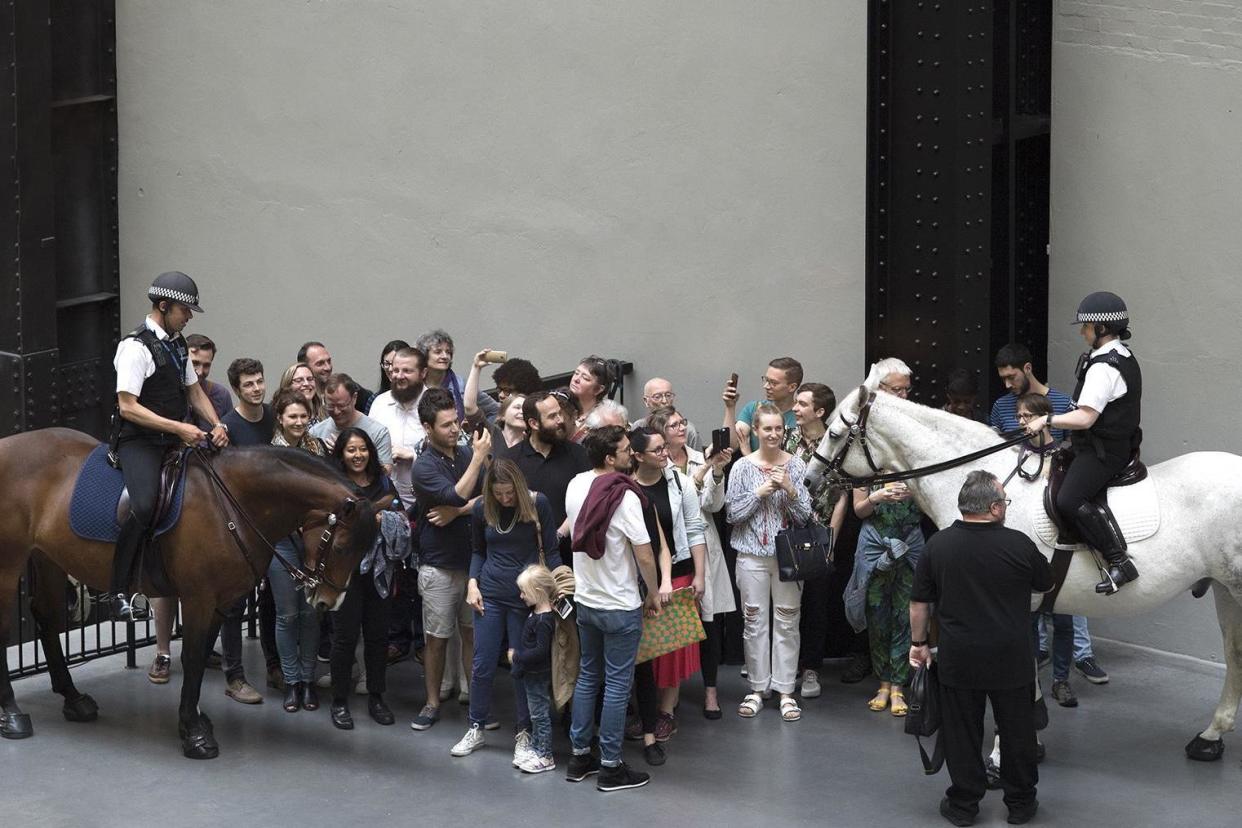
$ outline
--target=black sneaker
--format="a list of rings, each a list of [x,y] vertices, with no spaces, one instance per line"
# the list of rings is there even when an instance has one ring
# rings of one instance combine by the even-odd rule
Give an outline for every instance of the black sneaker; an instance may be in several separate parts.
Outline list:
[[[586,777],[600,772],[601,768],[598,757],[592,753],[572,755],[567,766],[566,780],[575,783],[583,781]]]
[[[1093,656],[1075,662],[1075,667],[1081,675],[1091,683],[1096,684],[1105,684],[1109,682],[1109,676],[1098,664]]]
[[[1028,823],[1035,815],[1038,809],[1038,800],[1034,800],[1028,805],[1010,809],[1008,814],[1007,823],[1016,825]]]
[[[666,752],[664,747],[659,741],[652,744],[644,746],[643,751],[644,759],[649,766],[660,766],[664,764],[666,760]]]
[[[940,814],[948,821],[955,826],[963,827],[973,825],[975,821],[975,815],[964,813],[953,806],[947,797],[941,800],[939,807]]]
[[[600,767],[597,783],[597,791],[608,792],[630,789],[645,786],[650,780],[650,775],[644,772],[633,771],[623,761],[614,767]]]
[[[859,683],[871,675],[872,671],[871,661],[869,655],[863,654],[856,654],[851,662],[844,672],[840,675],[840,682],[848,684]]]
[[[1074,708],[1078,706],[1078,701],[1067,680],[1054,681],[1051,690],[1051,694],[1053,698],[1060,706],[1068,708]]]

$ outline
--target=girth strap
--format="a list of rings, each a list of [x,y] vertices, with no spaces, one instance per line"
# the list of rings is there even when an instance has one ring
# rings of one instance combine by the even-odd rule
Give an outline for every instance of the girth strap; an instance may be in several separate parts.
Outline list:
[[[1038,609],[1039,613],[1052,613],[1057,599],[1066,579],[1071,561],[1074,553],[1074,549],[1066,549],[1059,546],[1055,548],[1051,564],[1054,576],[1054,585],[1052,590],[1044,594],[1043,599]]]

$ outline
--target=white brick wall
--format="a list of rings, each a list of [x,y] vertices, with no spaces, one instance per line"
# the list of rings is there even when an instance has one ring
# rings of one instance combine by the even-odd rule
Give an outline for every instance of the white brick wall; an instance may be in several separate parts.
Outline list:
[[[1058,0],[1055,8],[1054,39],[1057,43],[1080,44],[1156,59],[1167,59],[1242,70],[1242,0],[1219,0],[1212,2],[1195,0]]]

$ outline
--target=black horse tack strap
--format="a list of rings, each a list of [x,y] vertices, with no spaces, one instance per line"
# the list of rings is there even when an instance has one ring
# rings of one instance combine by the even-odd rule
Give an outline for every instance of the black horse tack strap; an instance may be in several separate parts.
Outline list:
[[[1054,576],[1054,584],[1053,589],[1045,594],[1037,611],[1041,613],[1052,613],[1057,599],[1067,577],[1069,567],[1073,557],[1074,550],[1056,546],[1051,563]]]
[[[859,394],[864,401],[859,411],[858,419],[853,423],[848,422],[843,413],[838,415],[849,429],[845,442],[831,459],[825,458],[816,450],[812,456],[826,465],[828,475],[853,487],[865,486],[913,479],[953,469],[1011,447],[1027,440],[1028,436],[1024,428],[1002,433],[1003,442],[939,463],[904,471],[883,474],[870,453],[867,431],[867,425],[876,393],[860,385]],[[845,474],[843,468],[846,456],[855,441],[859,444],[872,471],[871,475],[857,476]]]

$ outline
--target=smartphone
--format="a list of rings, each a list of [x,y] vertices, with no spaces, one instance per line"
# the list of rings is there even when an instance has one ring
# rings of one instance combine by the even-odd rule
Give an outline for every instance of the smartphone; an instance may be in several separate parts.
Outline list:
[[[736,388],[738,383],[738,374],[735,372],[733,372],[730,377],[729,381],[729,385],[734,388]]]
[[[506,362],[508,357],[507,351],[489,350],[484,353],[483,358],[484,362],[492,364],[500,364]]]
[[[712,430],[712,449],[713,455],[720,453],[730,447],[730,429],[723,427]]]
[[[569,615],[573,613],[574,609],[574,605],[572,601],[563,595],[555,601],[553,605],[553,609],[560,618],[564,619],[568,619]]]

